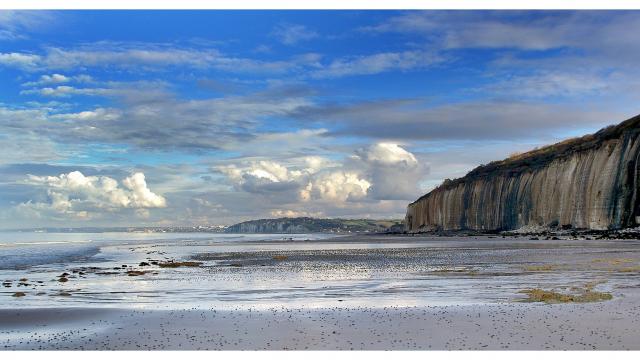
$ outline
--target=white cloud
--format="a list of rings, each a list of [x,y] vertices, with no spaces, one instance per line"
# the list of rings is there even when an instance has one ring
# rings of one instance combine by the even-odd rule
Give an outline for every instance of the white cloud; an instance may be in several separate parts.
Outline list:
[[[395,143],[379,142],[367,148],[359,149],[356,153],[362,160],[371,163],[378,163],[384,165],[393,165],[402,164],[406,166],[416,166],[418,162],[413,154],[407,151]]]
[[[27,33],[45,27],[53,22],[53,18],[49,12],[45,11],[28,11],[6,10],[0,10],[0,41],[5,40],[11,41],[18,40],[22,40],[28,38]]]
[[[27,70],[28,69],[33,69],[37,67],[41,57],[36,55],[21,53],[11,52],[13,53],[0,53],[0,64],[5,66],[14,67]]]
[[[74,76],[68,76],[61,74],[55,73],[50,75],[46,74],[40,76],[37,81],[33,81],[27,82],[22,84],[23,87],[30,87],[48,85],[54,85],[72,82],[85,83],[92,82],[93,80],[92,76],[82,74]]]
[[[311,73],[311,77],[316,78],[333,78],[347,76],[376,74],[389,71],[406,71],[414,69],[426,67],[442,61],[442,57],[432,52],[424,51],[405,51],[401,52],[389,52],[360,56],[349,57],[335,60],[323,68]]]
[[[313,39],[318,37],[318,34],[314,31],[313,31],[302,25],[283,24],[276,27],[272,33],[279,41],[286,45],[293,45],[299,42]]]
[[[634,35],[640,31],[639,12],[585,11],[538,12],[532,17],[532,12],[490,11],[422,11],[407,13],[389,18],[377,25],[361,28],[364,32],[375,33],[392,32],[422,35],[427,43],[442,50],[471,48],[512,49],[540,51],[568,48],[587,50],[586,56],[599,55],[602,62],[616,63],[621,61],[630,61],[631,66],[635,65],[638,54],[639,38]]]
[[[164,66],[184,65],[198,67],[205,67],[215,61],[219,54],[216,50],[204,50],[200,51],[189,49],[168,48],[163,46],[141,47],[135,47],[131,45],[119,44],[123,47],[117,48],[118,44],[104,43],[105,50],[101,50],[99,46],[87,46],[75,49],[50,48],[42,62],[49,68],[66,69],[85,67],[115,65],[126,67],[135,65]]]
[[[85,121],[92,120],[103,121],[116,120],[120,118],[122,114],[121,110],[109,108],[97,108],[93,110],[83,111],[76,113],[69,113],[52,115],[51,118],[55,119],[74,120]]]
[[[294,190],[299,187],[301,179],[306,175],[304,171],[286,168],[286,167],[274,161],[253,161],[244,164],[243,166],[229,165],[217,167],[217,170],[226,176],[238,190],[261,194],[280,193]]]
[[[38,89],[34,89],[22,90],[19,94],[24,95],[37,94],[42,96],[59,97],[69,97],[74,95],[97,96],[111,96],[117,94],[118,90],[114,88],[78,88],[73,86],[63,85],[53,87],[46,87]]]
[[[16,52],[4,54],[0,53],[0,65],[17,67],[27,71],[47,70],[73,70],[105,67],[131,70],[135,69],[152,70],[166,70],[177,66],[203,70],[214,69],[232,73],[258,73],[275,74],[302,73],[304,77],[308,75],[314,78],[332,78],[344,76],[375,74],[388,71],[405,71],[427,67],[443,61],[443,57],[435,51],[421,50],[410,50],[394,52],[385,52],[356,56],[350,56],[336,59],[326,64],[321,63],[322,55],[317,53],[303,53],[286,59],[269,61],[225,55],[214,49],[180,48],[170,44],[102,43],[97,43],[68,49],[58,48],[48,48],[40,55]]]
[[[414,155],[397,144],[393,143],[381,142],[356,151],[355,159],[363,163],[372,185],[368,193],[370,198],[378,200],[406,200],[415,198],[419,191],[418,184],[425,174],[427,169],[420,165]]]
[[[34,211],[48,211],[59,214],[82,218],[97,215],[104,211],[111,212],[126,208],[137,209],[162,208],[167,206],[165,198],[152,192],[148,187],[143,173],[135,173],[123,179],[122,183],[124,187],[120,187],[115,179],[105,176],[86,176],[79,171],[74,171],[69,173],[56,176],[39,176],[29,175],[24,184],[45,188],[50,202],[35,202],[30,201],[19,205],[21,210],[30,209]]]
[[[166,207],[166,200],[162,197],[152,192],[147,186],[144,173],[137,172],[123,180],[123,185],[131,191],[129,196],[132,207],[141,208],[151,208]]]
[[[394,200],[412,198],[419,192],[417,185],[423,175],[424,168],[420,166],[414,155],[395,143],[382,142],[357,150],[353,156],[340,163],[317,156],[306,157],[289,160],[290,164],[285,166],[281,163],[273,161],[260,161],[246,162],[241,165],[230,165],[220,166],[216,169],[226,176],[236,189],[265,196],[281,196],[280,200],[294,202],[320,201],[329,202],[336,206],[344,206],[348,203],[376,200]],[[291,199],[291,192],[299,194],[296,199]]]
[[[40,82],[44,84],[55,84],[69,82],[70,80],[71,79],[66,76],[61,74],[54,74],[50,75],[42,75],[40,78]]]
[[[317,212],[299,211],[287,209],[286,210],[280,209],[276,209],[269,212],[270,217],[279,218],[286,217],[290,218],[295,217],[323,217],[323,212]]]
[[[51,47],[47,48],[39,55],[18,52],[8,53],[0,53],[0,65],[20,68],[26,71],[55,70],[70,70],[97,68],[115,68],[129,70],[161,71],[176,67],[202,70],[215,69],[235,73],[254,73],[281,74],[310,66],[317,66],[318,54],[305,54],[282,60],[267,61],[255,59],[230,56],[221,53],[217,50],[205,48],[180,47],[173,44],[151,43],[131,43],[99,42],[71,48],[61,48]]]
[[[368,191],[371,186],[370,182],[362,178],[362,175],[354,171],[332,171],[328,172],[322,172],[312,178],[304,188],[300,192],[300,198],[304,201],[317,199],[321,200],[337,202],[338,204],[350,201],[354,202],[365,199]]]

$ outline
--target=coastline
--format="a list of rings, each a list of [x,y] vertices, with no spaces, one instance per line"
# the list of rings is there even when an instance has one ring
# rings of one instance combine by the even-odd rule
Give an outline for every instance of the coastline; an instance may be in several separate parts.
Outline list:
[[[532,239],[528,237],[506,238],[499,236],[460,237],[361,235],[305,241],[305,235],[292,242],[275,239],[224,243],[207,238],[184,241],[180,234],[175,241],[130,242],[103,245],[99,256],[77,263],[39,265],[26,270],[5,270],[0,302],[0,350],[56,349],[135,350],[141,349],[186,350],[208,349],[225,350],[392,350],[451,350],[640,349],[640,280],[640,244],[636,240]],[[530,292],[571,297],[543,302],[531,302]],[[192,262],[198,266],[159,266],[162,261],[175,261],[177,265]],[[26,296],[14,297],[16,292],[24,292]]]

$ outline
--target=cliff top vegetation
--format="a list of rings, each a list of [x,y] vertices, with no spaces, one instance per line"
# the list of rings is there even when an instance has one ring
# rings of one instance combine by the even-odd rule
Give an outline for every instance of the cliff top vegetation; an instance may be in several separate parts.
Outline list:
[[[602,129],[595,133],[569,139],[553,144],[522,153],[515,153],[505,159],[492,162],[478,166],[463,177],[452,180],[450,179],[445,179],[442,184],[430,192],[419,198],[416,202],[424,198],[432,192],[450,189],[466,181],[482,178],[490,175],[503,174],[516,174],[540,168],[545,166],[554,160],[570,156],[576,153],[596,148],[603,146],[606,141],[613,139],[620,138],[624,133],[633,131],[636,132],[640,131],[640,114],[616,125],[611,125]]]

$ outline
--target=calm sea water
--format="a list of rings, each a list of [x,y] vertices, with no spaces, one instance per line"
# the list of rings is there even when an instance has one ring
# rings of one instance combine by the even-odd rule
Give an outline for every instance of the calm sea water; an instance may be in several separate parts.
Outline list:
[[[206,233],[124,233],[120,232],[108,233],[47,233],[25,232],[0,232],[0,269],[24,269],[36,265],[40,265],[86,261],[100,254],[101,250],[108,250],[114,247],[129,246],[150,246],[155,245],[178,249],[186,245],[211,246],[230,244],[241,244],[257,242],[284,241],[299,241],[325,239],[332,236],[328,234],[283,235],[279,234],[228,234]],[[177,253],[183,255],[181,249]]]

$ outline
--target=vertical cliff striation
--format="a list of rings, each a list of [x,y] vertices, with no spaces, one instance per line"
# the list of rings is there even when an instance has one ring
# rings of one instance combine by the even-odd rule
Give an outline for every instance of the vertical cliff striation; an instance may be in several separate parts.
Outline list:
[[[640,144],[640,115],[615,126],[607,127],[594,134],[566,141],[476,168],[460,179],[446,181],[437,188],[408,205],[405,222],[407,231],[414,232],[441,230],[511,230],[536,226],[594,229],[614,229],[638,225],[640,221],[640,204],[637,193],[638,187]]]

